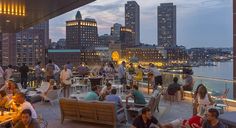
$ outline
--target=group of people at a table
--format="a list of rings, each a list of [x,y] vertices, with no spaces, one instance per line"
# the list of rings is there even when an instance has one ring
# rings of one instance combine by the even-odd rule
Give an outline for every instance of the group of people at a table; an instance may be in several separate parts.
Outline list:
[[[30,102],[26,101],[26,97],[24,93],[20,92],[20,91],[18,88],[16,83],[12,80],[8,80],[5,85],[1,88],[0,93],[0,100],[1,116],[4,116],[4,112],[7,112],[11,114],[12,115],[9,121],[9,118],[8,120],[9,122],[2,121],[5,123],[0,125],[4,125],[6,127],[10,127],[13,125],[14,128],[40,128],[39,124],[37,121],[37,114],[34,108]]]
[[[123,106],[123,105],[122,101],[121,96],[117,95],[117,89],[116,87],[112,87],[112,84],[108,82],[107,84],[106,82],[106,86],[105,86],[101,89],[100,90],[98,86],[93,86],[91,87],[91,91],[87,93],[85,97],[84,96],[84,100],[89,101],[97,101],[95,100],[104,101],[115,102],[116,108],[122,108]],[[146,104],[145,98],[142,92],[138,90],[138,86],[134,85],[133,87],[126,96],[126,104],[128,108],[128,102],[129,98],[133,98],[135,104]]]
[[[215,107],[214,102],[207,90],[207,89],[204,84],[199,84],[195,91],[193,95],[193,116],[188,119],[185,120],[181,119],[177,119],[169,123],[163,124],[160,123],[155,117],[151,115],[150,110],[149,108],[144,108],[142,111],[142,115],[141,115],[134,120],[132,128],[147,128],[151,126],[155,126],[154,127],[158,126],[161,128],[176,128],[180,127],[185,128],[222,128],[226,127],[224,125],[218,118],[220,114],[218,110]],[[168,86],[167,93],[170,95],[172,95],[182,88],[180,84],[178,84],[178,78],[174,76],[173,83]]]

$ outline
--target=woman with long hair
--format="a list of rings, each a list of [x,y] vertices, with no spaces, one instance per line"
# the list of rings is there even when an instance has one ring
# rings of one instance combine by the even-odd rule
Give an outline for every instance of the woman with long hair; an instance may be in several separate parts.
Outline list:
[[[211,96],[208,92],[206,87],[202,84],[200,84],[197,90],[196,95],[195,102],[197,106],[197,113],[200,115],[204,116],[206,113],[209,107],[210,108],[214,103],[212,99]]]

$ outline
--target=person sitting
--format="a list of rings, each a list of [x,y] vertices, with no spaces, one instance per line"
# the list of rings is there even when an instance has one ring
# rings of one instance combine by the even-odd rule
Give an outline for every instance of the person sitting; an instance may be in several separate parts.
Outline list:
[[[196,96],[195,103],[197,104],[198,108],[198,114],[204,116],[206,113],[208,108],[210,108],[214,103],[212,99],[210,94],[208,92],[206,87],[202,84],[199,88],[197,94],[197,98]]]
[[[87,94],[84,99],[85,100],[90,101],[95,100],[99,100],[98,90],[97,86],[92,86],[92,90],[91,88],[92,91],[87,93]]]
[[[134,100],[134,103],[137,104],[146,104],[146,102],[143,94],[138,90],[138,86],[136,85],[133,86],[134,90],[130,91],[132,92],[130,93],[126,96],[126,105],[128,104],[128,100],[131,96]]]
[[[8,108],[8,103],[10,102],[10,98],[7,96],[5,91],[3,90],[1,90],[0,93],[0,108]]]
[[[102,95],[106,94],[104,95],[106,95],[110,94],[112,87],[111,82],[110,84],[109,82],[105,84],[107,85],[103,87],[100,93]]]
[[[111,82],[110,84],[109,82],[105,84],[107,85],[103,87],[100,93],[100,100],[104,100],[106,96],[110,94],[112,87]]]
[[[195,115],[191,117],[191,118],[183,120],[181,119],[177,119],[175,120],[170,122],[163,125],[161,125],[165,128],[181,128],[179,127],[184,128],[201,128],[201,127],[203,123],[203,119],[202,117],[198,115]]]
[[[47,92],[43,92],[40,96],[41,96],[43,101],[47,101],[48,99],[48,97],[47,96],[50,91],[58,89],[56,88],[58,87],[54,86],[55,80],[51,79],[49,81],[49,88],[45,91]]]
[[[13,127],[16,128],[40,128],[40,126],[37,120],[33,118],[32,117],[32,113],[30,109],[26,109],[22,111],[21,114],[21,120]]]
[[[30,110],[32,114],[32,118],[35,119],[37,119],[37,114],[35,110],[31,104],[32,103],[28,103],[30,102],[26,101],[25,95],[23,93],[17,93],[14,98],[15,105],[14,103],[12,106],[12,110],[13,108],[16,112],[17,110],[17,115],[13,118],[13,122],[18,122],[20,120],[21,114],[23,110],[28,109]],[[19,107],[17,106],[18,104],[19,106]]]
[[[225,128],[225,127],[222,122],[218,119],[219,115],[219,113],[217,109],[211,108],[208,110],[207,116],[207,120],[203,123],[202,128]]]
[[[120,97],[116,95],[117,91],[118,90],[114,88],[111,90],[111,94],[106,96],[105,99],[105,101],[114,102],[115,102],[116,106],[116,110],[118,110],[118,109],[123,107],[121,98]]]
[[[184,74],[183,77],[185,81],[185,83],[182,87],[184,91],[192,91],[193,90],[194,80],[193,78],[190,74],[186,73],[188,74]]]
[[[136,117],[133,122],[131,128],[157,128],[155,127],[163,128],[163,127],[155,117],[151,115],[151,111],[150,108],[146,107],[142,109],[142,114]]]
[[[8,95],[13,96],[17,93],[21,92],[20,91],[16,83],[12,80],[8,80],[7,85],[7,86],[6,90],[5,90]]]

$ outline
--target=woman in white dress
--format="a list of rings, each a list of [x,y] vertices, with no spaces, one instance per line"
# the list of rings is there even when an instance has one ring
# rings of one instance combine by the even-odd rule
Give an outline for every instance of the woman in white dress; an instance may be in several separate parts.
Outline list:
[[[206,87],[202,84],[199,88],[196,96],[195,101],[197,104],[198,115],[204,116],[207,112],[208,109],[212,107],[213,107],[214,102],[213,101],[210,94],[208,92]]]

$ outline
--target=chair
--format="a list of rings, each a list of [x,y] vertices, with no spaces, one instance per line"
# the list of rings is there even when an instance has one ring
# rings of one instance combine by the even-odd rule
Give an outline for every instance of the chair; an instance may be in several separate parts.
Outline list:
[[[222,109],[226,109],[227,111],[228,106],[229,106],[227,101],[229,90],[229,88],[225,88],[225,89],[222,95],[218,96],[214,96],[216,97],[215,102],[216,102],[215,106],[217,107],[221,107]]]
[[[42,92],[43,93],[47,91],[49,87],[49,82],[42,82],[40,87],[35,89],[37,90],[36,91]]]
[[[59,94],[58,96],[59,93],[57,92],[62,91],[60,89],[58,90],[52,90],[47,93],[46,97],[44,97],[44,100],[48,100],[51,104],[52,106],[53,104],[53,103],[59,100]]]

